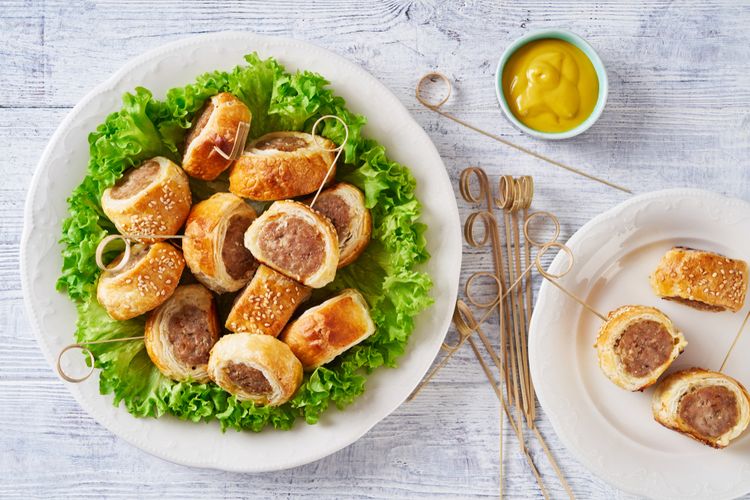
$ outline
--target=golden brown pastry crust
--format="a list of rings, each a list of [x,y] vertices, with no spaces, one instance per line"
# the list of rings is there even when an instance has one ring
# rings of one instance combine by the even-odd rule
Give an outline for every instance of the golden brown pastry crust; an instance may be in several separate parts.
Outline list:
[[[273,132],[257,139],[247,146],[245,153],[233,164],[229,177],[231,192],[243,197],[260,201],[272,201],[292,198],[315,192],[324,180],[327,172],[335,157],[335,153],[324,149],[332,149],[337,146],[327,139],[319,138],[320,148],[314,141],[312,135],[300,132]],[[286,151],[275,149],[259,149],[255,146],[271,139],[284,137],[297,138],[305,142],[305,146],[293,151]],[[331,182],[335,177],[335,165],[326,181]]]
[[[250,124],[252,116],[251,112],[243,102],[228,92],[213,95],[210,100],[211,107],[202,111],[211,113],[205,125],[192,141],[187,144],[181,167],[192,177],[204,180],[213,180],[231,165],[231,161],[224,158],[214,150],[215,145],[228,155],[232,152],[239,124],[243,122]],[[193,119],[193,127],[205,119],[199,111]]]
[[[232,217],[239,215],[255,221],[256,211],[240,198],[230,193],[216,193],[208,199],[194,205],[187,220],[183,248],[185,259],[191,271],[198,280],[214,292],[222,293],[240,290],[250,279],[258,264],[254,261],[244,269],[240,277],[234,277],[229,274],[222,255],[225,244],[226,233]],[[243,235],[239,235],[238,243],[242,245]]]
[[[363,296],[355,289],[346,289],[336,296],[315,307],[307,310],[287,327],[279,338],[287,344],[302,363],[305,370],[311,370],[332,361],[336,357],[353,346],[363,341],[375,332],[375,326],[370,316],[368,306]]]
[[[148,354],[152,361],[165,376],[173,380],[182,381],[190,380],[201,383],[208,382],[207,362],[192,364],[188,363],[175,352],[174,346],[170,341],[171,320],[176,314],[180,314],[183,307],[192,306],[198,309],[203,316],[207,327],[209,343],[206,347],[210,350],[219,338],[219,325],[213,295],[206,288],[199,284],[179,286],[171,297],[159,307],[150,313],[145,326],[144,341]]]
[[[227,329],[236,333],[254,333],[270,335],[276,337],[286,325],[299,304],[308,299],[311,293],[311,289],[283,275],[264,265],[260,265],[252,279],[243,291],[238,295],[225,323]]]
[[[211,379],[218,385],[241,400],[249,400],[261,405],[277,406],[289,401],[301,384],[303,373],[302,367],[299,361],[285,344],[272,336],[242,333],[224,335],[212,349],[208,366],[208,372]],[[270,387],[268,391],[250,391],[240,386],[227,374],[232,365],[239,365],[260,371]]]
[[[699,368],[692,368],[673,373],[661,381],[657,386],[652,398],[652,411],[655,420],[666,427],[689,436],[709,446],[716,448],[724,448],[734,439],[743,433],[750,422],[750,395],[741,383],[734,379],[721,373]],[[685,395],[698,388],[718,386],[727,388],[735,395],[737,407],[737,421],[729,430],[719,436],[713,437],[703,435],[682,419],[679,413],[680,402]]]
[[[192,199],[187,176],[181,168],[166,158],[162,157],[155,157],[128,171],[115,186],[104,191],[101,200],[102,210],[115,225],[120,233],[128,235],[174,235],[180,230],[189,213]],[[154,165],[158,165],[156,170],[149,178],[147,185],[123,197],[123,189],[127,189],[127,180],[137,170],[144,172]],[[149,243],[160,240],[156,238],[140,238],[141,241]]]
[[[684,349],[687,343],[682,333],[676,329],[671,320],[659,310],[652,307],[627,305],[610,312],[607,319],[600,328],[597,340],[594,346],[597,350],[599,364],[601,369],[610,380],[621,388],[631,391],[640,391],[655,383],[658,379]],[[669,356],[662,364],[642,376],[636,376],[628,372],[625,368],[622,360],[618,354],[616,348],[622,336],[629,327],[643,321],[653,321],[664,327],[672,340]]]
[[[701,310],[718,311],[729,310],[737,313],[743,306],[748,286],[748,267],[745,261],[728,258],[720,254],[681,247],[674,247],[663,256],[658,266],[650,278],[652,288],[657,295],[666,299],[675,300]]]
[[[131,319],[158,307],[171,296],[178,285],[185,263],[181,252],[167,242],[158,242],[149,246],[138,244],[132,246],[130,259],[124,269],[115,272],[102,271],[97,286],[97,299],[113,319],[120,321]],[[122,259],[124,252],[114,260],[110,267],[116,266]]]
[[[340,255],[338,267],[339,269],[355,261],[365,249],[370,242],[372,225],[370,211],[366,208],[364,194],[356,187],[349,183],[341,182],[321,192],[313,208],[328,218],[335,226],[339,242],[339,251]],[[348,207],[348,213],[343,215],[340,211],[342,206]],[[309,205],[314,198],[310,197],[304,201]]]
[[[334,280],[339,259],[338,238],[334,227],[328,219],[302,203],[286,200],[274,202],[250,227],[245,234],[245,246],[250,250],[257,260],[279,272],[309,287],[320,288]],[[311,243],[307,241],[291,242],[285,239],[286,235],[314,234],[316,241]],[[267,232],[278,232],[278,242],[269,242],[270,236]],[[277,252],[267,252],[267,246],[272,243],[280,248]],[[319,251],[322,255],[318,264],[317,254],[311,257],[313,251]],[[296,224],[295,230],[289,230],[292,223]],[[298,232],[299,226],[305,230]],[[311,270],[303,269],[312,266]]]

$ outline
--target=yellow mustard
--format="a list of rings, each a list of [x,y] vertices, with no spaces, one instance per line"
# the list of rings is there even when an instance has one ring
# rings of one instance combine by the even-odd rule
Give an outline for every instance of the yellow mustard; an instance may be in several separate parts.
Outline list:
[[[583,122],[592,112],[598,99],[599,85],[597,74],[589,58],[578,48],[568,42],[558,39],[541,39],[530,42],[519,48],[508,60],[503,70],[502,79],[502,88],[507,102],[514,116],[523,124],[538,131],[555,133],[571,130]]]

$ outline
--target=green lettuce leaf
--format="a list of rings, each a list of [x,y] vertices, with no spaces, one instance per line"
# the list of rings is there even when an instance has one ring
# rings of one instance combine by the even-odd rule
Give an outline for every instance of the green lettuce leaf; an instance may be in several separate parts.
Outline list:
[[[101,394],[112,394],[116,405],[122,404],[136,417],[159,417],[167,413],[193,422],[217,419],[223,429],[260,431],[267,426],[288,430],[298,416],[313,425],[332,404],[341,409],[352,402],[365,390],[367,374],[379,366],[394,366],[405,348],[414,325],[414,317],[432,303],[430,277],[414,268],[429,259],[424,240],[425,226],[419,222],[421,207],[415,196],[415,181],[406,167],[390,160],[380,144],[361,135],[366,118],[348,110],[343,99],[333,94],[323,76],[308,72],[289,73],[272,58],[264,60],[251,53],[244,64],[228,72],[218,71],[199,76],[195,83],[169,90],[164,101],[158,101],[142,87],[123,97],[123,109],[110,115],[89,137],[90,159],[85,179],[69,198],[70,215],[63,223],[63,270],[56,286],[78,304],[77,340],[83,342],[143,335],[144,319],[113,321],[95,298],[95,287],[99,272],[94,260],[97,243],[106,235],[117,231],[101,210],[100,199],[104,190],[114,184],[126,169],[158,154],[178,161],[180,148],[191,122],[210,96],[220,92],[232,92],[252,110],[251,138],[276,130],[310,130],[318,118],[332,113],[346,122],[349,133],[337,177],[362,188],[373,217],[373,240],[360,258],[354,263],[339,271],[333,283],[315,293],[320,300],[345,287],[360,289],[370,306],[377,333],[328,364],[307,375],[292,401],[280,407],[263,407],[240,401],[212,383],[176,382],[164,377],[151,362],[141,340],[91,345],[100,373]],[[225,177],[210,183],[191,180],[191,190],[201,200],[215,191],[227,189]],[[347,133],[339,121],[328,119],[317,132],[341,145]]]

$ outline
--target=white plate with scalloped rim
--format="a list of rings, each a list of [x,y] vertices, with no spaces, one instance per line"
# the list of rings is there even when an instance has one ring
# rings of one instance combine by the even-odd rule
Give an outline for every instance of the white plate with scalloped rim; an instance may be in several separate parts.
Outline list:
[[[750,491],[750,431],[746,432],[724,450],[713,449],[661,426],[653,419],[650,406],[653,387],[641,393],[629,393],[612,384],[599,370],[594,344],[601,321],[547,282],[542,285],[530,327],[529,352],[532,377],[540,401],[556,432],[571,452],[595,474],[623,491],[656,498],[734,498]],[[719,252],[730,257],[750,260],[750,204],[703,190],[673,189],[636,196],[585,224],[567,243],[575,255],[575,266],[560,282],[603,314],[625,304],[651,305],[663,310],[684,333],[689,344],[667,373],[694,366],[718,369],[750,305],[746,304],[741,312],[707,313],[657,298],[650,289],[648,277],[665,251],[677,244]],[[746,385],[750,385],[750,368],[745,359],[750,350],[750,332],[741,337],[724,371]],[[566,266],[565,255],[558,254],[549,268],[554,273]]]
[[[111,395],[99,395],[97,375],[68,389],[90,415],[121,438],[152,454],[180,464],[246,472],[279,470],[315,461],[353,443],[403,402],[430,366],[449,326],[457,292],[462,253],[459,216],[450,180],[434,144],[395,96],[366,71],[336,54],[301,41],[232,32],[193,37],[162,46],[131,61],[80,101],[63,121],[47,145],[35,172],[26,202],[24,231],[21,246],[21,271],[25,301],[32,328],[51,367],[60,349],[73,341],[76,311],[72,302],[54,288],[62,263],[58,242],[62,221],[67,215],[66,199],[83,178],[89,156],[87,135],[112,112],[120,109],[122,94],[142,85],[162,99],[169,88],[188,84],[203,72],[231,68],[244,62],[243,55],[256,50],[262,58],[273,56],[289,70],[315,70],[331,81],[331,89],[346,99],[350,109],[368,117],[365,133],[383,143],[392,158],[408,166],[417,180],[417,194],[424,207],[423,221],[429,226],[426,236],[432,258],[424,267],[434,281],[432,308],[418,317],[415,330],[397,369],[379,368],[368,378],[365,393],[344,411],[331,407],[317,425],[308,425],[300,418],[291,431],[233,432],[221,433],[218,424],[192,424],[171,417],[136,419],[122,407],[113,407]]]

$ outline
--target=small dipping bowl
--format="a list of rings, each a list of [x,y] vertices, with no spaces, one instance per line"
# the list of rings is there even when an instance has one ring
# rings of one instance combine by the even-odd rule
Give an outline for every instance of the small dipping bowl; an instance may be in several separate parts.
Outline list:
[[[569,31],[558,29],[548,29],[533,32],[520,37],[508,46],[503,53],[499,61],[495,77],[496,94],[501,108],[507,119],[518,129],[534,137],[551,140],[567,139],[578,135],[589,129],[600,117],[606,104],[608,93],[608,81],[605,68],[599,56],[589,43],[579,36]],[[504,69],[511,56],[520,48],[529,43],[541,39],[557,39],[567,42],[581,50],[592,63],[598,79],[598,97],[593,110],[585,120],[574,128],[561,132],[544,132],[529,127],[518,120],[509,107],[503,88],[502,82]]]

